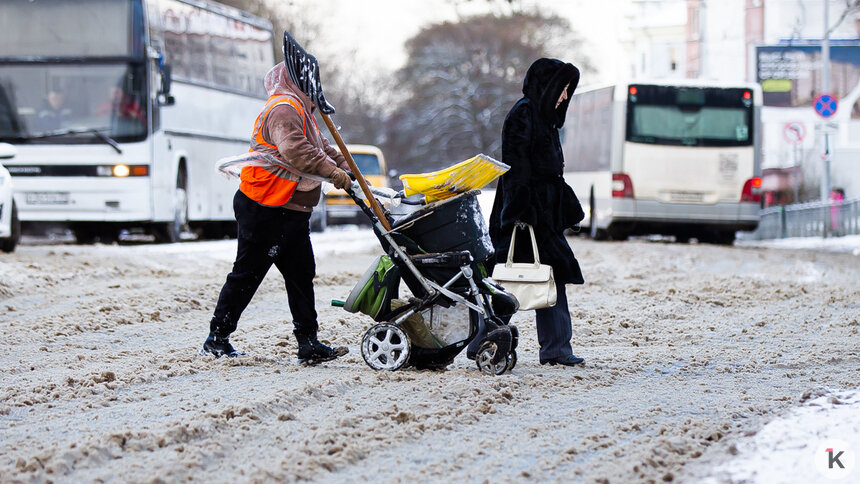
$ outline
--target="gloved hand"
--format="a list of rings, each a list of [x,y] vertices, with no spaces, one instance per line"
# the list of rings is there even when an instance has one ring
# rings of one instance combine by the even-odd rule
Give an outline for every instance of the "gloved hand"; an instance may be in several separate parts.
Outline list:
[[[330,177],[330,181],[336,188],[345,189],[351,185],[351,180],[348,174],[342,169],[336,168]]]

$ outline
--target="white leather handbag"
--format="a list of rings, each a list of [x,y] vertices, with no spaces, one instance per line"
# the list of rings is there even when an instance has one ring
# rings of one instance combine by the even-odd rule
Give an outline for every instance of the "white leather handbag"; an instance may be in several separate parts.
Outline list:
[[[554,306],[557,300],[556,286],[553,275],[552,266],[540,264],[538,249],[533,227],[527,224],[517,224],[513,231],[506,263],[495,265],[492,276],[505,290],[515,295],[518,301],[520,310],[526,310],[546,308]],[[513,257],[517,230],[527,227],[530,233],[534,257],[534,263],[513,263]]]

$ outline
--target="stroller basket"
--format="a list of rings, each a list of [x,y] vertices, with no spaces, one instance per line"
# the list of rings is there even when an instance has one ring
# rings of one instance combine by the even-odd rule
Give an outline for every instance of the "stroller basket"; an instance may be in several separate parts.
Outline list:
[[[426,252],[431,253],[440,252],[469,251],[476,262],[487,261],[493,254],[493,247],[488,234],[488,230],[477,199],[479,191],[474,190],[444,200],[431,203],[395,222],[392,230],[407,236]]]
[[[516,362],[517,331],[495,313],[496,299],[507,298],[515,311],[516,299],[487,279],[486,264],[492,260],[494,252],[485,221],[477,198],[479,191],[473,190],[437,200],[401,215],[390,212],[384,213],[389,223],[383,225],[372,211],[363,206],[363,211],[374,223],[373,229],[387,255],[378,258],[354,287],[343,306],[346,311],[367,313],[378,323],[365,330],[360,351],[366,363],[375,370],[396,370],[408,365],[418,368],[443,368],[452,363],[457,354],[478,335],[481,322],[486,330],[476,354],[476,364],[483,373],[499,374],[512,370]],[[402,279],[412,294],[407,299],[399,300],[398,287]],[[354,200],[361,205],[354,191],[348,190]],[[405,205],[416,206],[414,199]]]

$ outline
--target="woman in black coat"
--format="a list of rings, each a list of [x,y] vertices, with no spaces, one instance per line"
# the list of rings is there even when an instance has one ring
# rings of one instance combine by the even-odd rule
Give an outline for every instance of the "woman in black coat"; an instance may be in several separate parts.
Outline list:
[[[499,179],[490,221],[490,236],[494,245],[497,262],[503,263],[507,258],[512,232],[518,221],[534,226],[541,263],[552,265],[558,293],[555,307],[535,310],[541,364],[559,364],[570,366],[582,363],[583,359],[573,355],[570,343],[572,329],[565,288],[565,284],[583,284],[584,280],[578,263],[563,233],[565,229],[576,226],[585,216],[576,195],[563,179],[564,162],[558,131],[564,123],[567,108],[580,76],[578,69],[571,64],[556,59],[540,58],[531,65],[524,79],[523,96],[512,108],[505,119],[502,136],[502,161],[512,168]],[[534,260],[528,230],[519,230],[514,256],[516,262],[530,262]]]

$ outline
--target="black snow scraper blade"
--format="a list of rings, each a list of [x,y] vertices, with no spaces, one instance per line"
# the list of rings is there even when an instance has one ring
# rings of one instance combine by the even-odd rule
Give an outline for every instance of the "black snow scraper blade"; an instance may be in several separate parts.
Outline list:
[[[335,113],[335,108],[325,100],[320,79],[318,60],[303,48],[289,32],[285,30],[283,49],[285,59],[284,61],[286,69],[291,79],[311,100],[322,113],[330,115]]]

